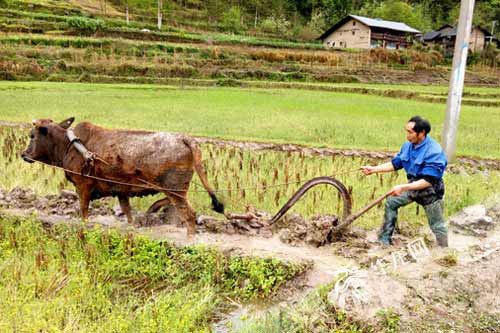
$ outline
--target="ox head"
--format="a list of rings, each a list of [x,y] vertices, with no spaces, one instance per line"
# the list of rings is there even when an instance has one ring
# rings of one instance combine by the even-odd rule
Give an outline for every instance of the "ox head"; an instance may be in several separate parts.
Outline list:
[[[31,163],[35,160],[46,162],[51,162],[50,157],[54,155],[57,143],[57,138],[61,138],[60,134],[70,127],[74,120],[74,116],[65,120],[60,123],[56,123],[49,119],[32,120],[33,127],[30,133],[30,141],[28,146],[25,151],[22,152],[21,157],[27,162]]]

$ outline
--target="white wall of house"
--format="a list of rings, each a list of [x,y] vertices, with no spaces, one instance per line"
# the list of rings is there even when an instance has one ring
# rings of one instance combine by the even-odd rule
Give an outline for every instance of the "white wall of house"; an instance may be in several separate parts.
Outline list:
[[[470,40],[469,45],[470,50],[474,52],[480,52],[484,49],[485,43],[485,35],[483,31],[476,27],[474,27],[471,32]]]
[[[324,44],[331,47],[336,47],[359,48],[366,49],[370,48],[370,35],[371,31],[369,27],[358,21],[353,19],[351,19],[323,40]]]

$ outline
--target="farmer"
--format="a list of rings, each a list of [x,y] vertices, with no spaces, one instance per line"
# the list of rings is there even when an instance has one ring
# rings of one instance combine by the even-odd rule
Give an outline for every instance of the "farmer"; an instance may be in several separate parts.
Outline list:
[[[406,125],[406,138],[408,142],[404,143],[400,151],[390,162],[376,166],[362,166],[361,170],[366,176],[374,173],[389,172],[404,168],[407,175],[408,183],[394,186],[390,191],[390,195],[385,203],[384,222],[378,237],[379,242],[385,245],[390,244],[397,220],[398,209],[414,201],[423,206],[431,229],[435,235],[438,245],[442,247],[448,247],[447,229],[443,216],[443,207],[444,185],[442,177],[447,164],[447,159],[440,145],[428,135],[432,129],[429,122],[418,115],[410,119]]]

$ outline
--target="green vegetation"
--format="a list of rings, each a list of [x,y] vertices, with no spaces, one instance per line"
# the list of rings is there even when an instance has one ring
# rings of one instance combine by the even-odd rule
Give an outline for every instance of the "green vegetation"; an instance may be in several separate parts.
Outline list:
[[[244,300],[272,295],[283,283],[297,275],[303,270],[302,266],[283,263],[273,259],[227,257],[215,250],[198,246],[179,249],[166,242],[154,241],[133,234],[121,235],[114,231],[97,229],[89,230],[83,227],[72,228],[61,226],[46,229],[36,220],[0,217],[0,313],[0,327],[3,332],[17,331],[21,322],[25,331],[37,331],[41,330],[91,332],[208,332],[210,324],[217,314],[228,309],[227,297]]]
[[[242,34],[232,34],[209,31],[200,32],[177,24],[166,25],[159,32],[147,13],[153,7],[129,3],[129,11],[136,7],[140,14],[127,24],[119,12],[106,14],[106,1],[94,2],[95,7],[101,7],[102,14],[92,10],[88,12],[74,3],[74,10],[69,10],[70,4],[55,2],[11,0],[5,8],[0,8],[0,29],[9,35],[0,35],[0,79],[15,81],[33,81],[141,83],[156,83],[175,78],[222,80],[243,80],[318,83],[363,82],[413,82],[416,76],[420,82],[425,82],[427,75],[435,82],[445,82],[449,75],[449,60],[436,50],[425,50],[421,47],[403,50],[374,49],[365,51],[346,49],[327,49],[317,41],[312,43],[292,41],[289,35],[299,33],[302,28],[299,22],[291,22],[282,14],[260,13],[262,4],[256,5],[255,20],[262,20],[262,29],[272,31],[264,34],[256,32],[244,34],[246,29],[244,3],[231,7],[220,17],[209,17],[208,25],[214,24],[221,27],[215,30],[238,32]],[[494,85],[498,83],[498,75],[496,65],[498,50],[490,48],[484,62],[479,56],[469,64],[473,74],[466,76],[470,82]],[[206,8],[197,8],[197,4],[169,2],[166,8],[169,14],[181,19],[183,7],[194,20],[202,20],[204,11],[211,12],[209,3]],[[498,106],[497,102],[464,100],[465,104],[491,106]],[[444,102],[437,98],[423,97],[419,99],[433,102]],[[123,10],[124,2],[114,2],[108,5],[116,5]],[[317,9],[322,11],[326,3],[319,2]],[[220,9],[226,6],[223,2],[215,6]],[[304,27],[305,30],[312,31],[312,27]],[[142,20],[142,15],[149,18]],[[260,15],[267,16],[264,20]]]
[[[435,259],[435,262],[445,267],[452,267],[457,265],[458,261],[458,253],[457,255],[456,251],[449,251],[448,253],[440,257]]]
[[[386,309],[388,310],[381,310],[377,313],[380,318],[382,322],[382,326],[385,328],[382,331],[385,333],[395,333],[399,332],[399,328],[400,316],[392,310],[390,309]]]
[[[112,128],[132,128],[181,132],[196,135],[231,139],[303,144],[311,146],[325,146],[341,148],[398,151],[404,139],[403,125],[413,114],[419,114],[429,119],[434,126],[431,135],[439,141],[442,130],[444,105],[356,94],[293,90],[214,88],[194,89],[190,88],[180,89],[167,87],[124,85],[91,85],[48,83],[18,83],[0,82],[0,108],[2,112],[2,120],[26,122],[34,118],[47,118],[60,119],[77,115],[77,121],[87,120]],[[499,158],[499,137],[494,134],[500,123],[500,108],[482,107],[462,106],[457,148],[458,155]]]
[[[404,172],[365,177],[358,170],[363,165],[380,163],[380,161],[361,157],[321,156],[306,156],[302,154],[265,151],[252,151],[229,148],[219,148],[208,144],[202,146],[204,162],[210,184],[220,191],[218,195],[230,212],[243,212],[247,205],[272,213],[277,212],[300,186],[305,181],[318,176],[331,175],[343,182],[350,190],[354,199],[353,212],[357,211],[396,184],[407,182]],[[65,179],[63,173],[40,164],[28,164],[19,158],[21,151],[28,146],[28,131],[4,128],[0,134],[0,144],[3,154],[0,158],[0,167],[3,171],[3,176],[0,180],[0,188],[11,189],[17,186],[33,189],[37,193],[41,195],[58,193],[60,188],[75,189]],[[472,204],[484,201],[500,186],[500,172],[491,170],[486,172],[461,167],[457,173],[456,167],[452,167],[453,173],[446,173],[445,177],[446,187],[445,214],[449,216]],[[292,211],[309,218],[317,214],[330,214],[341,215],[343,207],[335,189],[325,186],[320,186],[309,191],[307,195],[294,206]],[[427,223],[424,213],[412,206],[400,212],[400,228],[402,233],[413,238],[421,225]],[[189,193],[190,202],[200,214],[213,214],[205,191],[199,186],[200,182],[196,177]],[[368,228],[376,228],[381,222],[383,209],[373,209],[356,221],[356,225]],[[134,198],[131,203],[135,209],[145,210],[161,196]],[[111,205],[115,205],[116,201],[107,201]]]
[[[299,303],[286,307],[277,307],[265,312],[261,314],[254,315],[249,318],[240,318],[240,320],[234,320],[231,324],[232,332],[237,333],[270,333],[293,332],[327,332],[346,333],[381,332],[373,327],[356,322],[346,314],[334,308],[327,300],[328,286],[324,286],[309,295]]]
[[[143,28],[154,30],[155,26],[151,24],[135,23],[126,25],[124,21],[115,19],[103,18],[95,19],[83,16],[75,16],[57,15],[41,12],[33,12],[10,9],[4,9],[0,8],[0,17],[10,18],[12,24],[4,27],[7,31],[15,31],[28,32],[27,29],[32,29],[38,32],[64,32],[68,34],[81,34],[85,35],[92,34],[99,32],[110,34],[116,34],[135,39],[158,39],[166,41],[177,41],[199,43],[221,44],[258,46],[321,50],[326,48],[321,44],[317,43],[301,43],[275,38],[238,35],[229,35],[221,33],[213,32],[203,34],[190,32],[184,30],[168,27],[159,31],[142,31]],[[230,29],[238,29],[234,20],[225,24],[231,24]]]

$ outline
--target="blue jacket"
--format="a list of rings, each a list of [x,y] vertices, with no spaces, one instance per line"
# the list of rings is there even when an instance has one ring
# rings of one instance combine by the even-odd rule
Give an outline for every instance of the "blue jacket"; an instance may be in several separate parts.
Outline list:
[[[404,168],[408,176],[418,179],[432,177],[437,180],[440,180],[443,176],[444,171],[447,165],[447,159],[441,147],[435,140],[428,136],[419,144],[415,146],[411,142],[406,142],[402,147],[399,153],[391,161],[395,170],[398,170]]]

